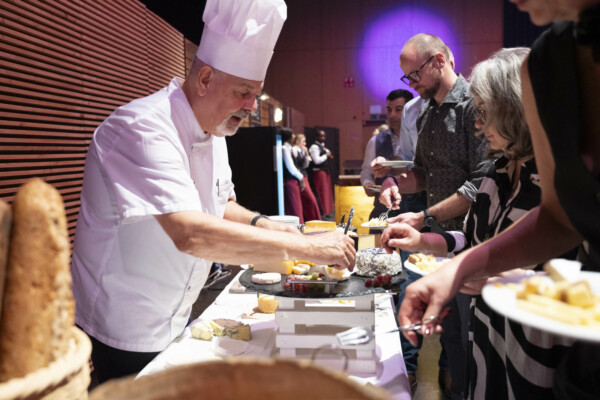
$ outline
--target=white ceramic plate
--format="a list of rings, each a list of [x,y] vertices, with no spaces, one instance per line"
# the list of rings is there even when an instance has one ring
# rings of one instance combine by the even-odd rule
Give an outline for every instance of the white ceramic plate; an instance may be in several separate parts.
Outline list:
[[[362,222],[361,226],[373,229],[378,229],[382,230],[387,228],[389,226],[387,225],[377,226],[373,226],[369,225],[369,222],[371,221],[367,221],[363,223]]]
[[[550,319],[538,314],[521,309],[516,304],[516,292],[503,286],[499,287],[495,286],[496,283],[484,286],[482,293],[484,301],[495,311],[508,318],[526,325],[551,333],[567,337],[593,342],[600,343],[600,329],[568,324],[556,320]],[[600,294],[600,273],[582,271],[580,274],[581,279],[587,280],[595,294]],[[508,277],[499,281],[501,283],[507,283],[512,282],[516,284],[527,275]]]
[[[389,160],[385,161],[380,161],[375,164],[385,167],[399,168],[406,167],[411,167],[415,164],[411,161],[401,160]]]
[[[414,264],[406,260],[404,263],[404,268],[422,276],[429,274],[429,272],[426,272],[421,269]],[[436,257],[436,261],[441,261],[447,259],[446,257]]]

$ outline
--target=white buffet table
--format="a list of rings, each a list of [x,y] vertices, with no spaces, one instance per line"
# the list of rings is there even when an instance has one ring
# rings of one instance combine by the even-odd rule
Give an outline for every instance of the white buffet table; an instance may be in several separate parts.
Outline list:
[[[139,373],[138,377],[152,374],[177,365],[219,359],[229,356],[260,357],[270,358],[274,350],[277,325],[272,314],[259,314],[254,312],[257,305],[257,296],[256,292],[246,293],[233,293],[230,288],[237,285],[242,270],[203,313],[198,319],[207,320],[219,318],[235,319],[251,325],[252,339],[248,342],[224,338],[213,338],[212,342],[193,339],[189,325],[180,337],[175,340]],[[393,394],[393,399],[409,400],[411,398],[405,365],[403,360],[399,337],[397,333],[380,334],[396,327],[395,314],[391,296],[378,293],[375,297],[375,323],[377,366],[375,374],[350,375],[352,379],[382,387]]]

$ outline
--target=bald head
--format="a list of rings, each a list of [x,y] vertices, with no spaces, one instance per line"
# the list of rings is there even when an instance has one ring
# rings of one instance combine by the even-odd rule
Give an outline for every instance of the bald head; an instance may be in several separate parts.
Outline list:
[[[434,35],[424,33],[420,33],[410,38],[405,44],[402,51],[404,54],[405,49],[412,48],[421,59],[426,59],[437,53],[443,54],[446,60],[453,60],[452,53],[446,44],[438,37]]]

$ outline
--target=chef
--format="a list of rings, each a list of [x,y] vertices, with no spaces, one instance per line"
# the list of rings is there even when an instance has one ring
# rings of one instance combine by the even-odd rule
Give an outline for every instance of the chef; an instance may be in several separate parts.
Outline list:
[[[208,0],[204,13],[204,30],[196,56],[187,79],[174,78],[167,87],[145,98],[135,100],[117,109],[95,131],[86,160],[80,212],[77,224],[72,260],[73,289],[76,301],[76,323],[89,335],[93,345],[92,360],[100,382],[138,372],[183,331],[213,261],[234,264],[308,258],[318,263],[347,267],[354,266],[355,251],[352,239],[338,232],[305,237],[290,225],[278,223],[248,210],[236,203],[224,136],[234,134],[244,119],[257,107],[255,99],[260,93],[273,50],[287,13],[284,0]]]

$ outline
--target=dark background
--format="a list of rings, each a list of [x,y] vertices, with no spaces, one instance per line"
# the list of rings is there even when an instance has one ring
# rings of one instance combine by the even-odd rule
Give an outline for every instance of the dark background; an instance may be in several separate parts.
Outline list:
[[[206,0],[140,0],[143,4],[178,30],[188,39],[198,45],[203,29],[203,25],[202,17]],[[546,27],[538,27],[532,24],[527,13],[519,11],[516,6],[508,1],[504,1],[503,8],[503,24],[504,28],[503,47],[513,47],[522,46],[529,47],[533,42]],[[288,0],[285,2],[290,3],[303,0]]]

